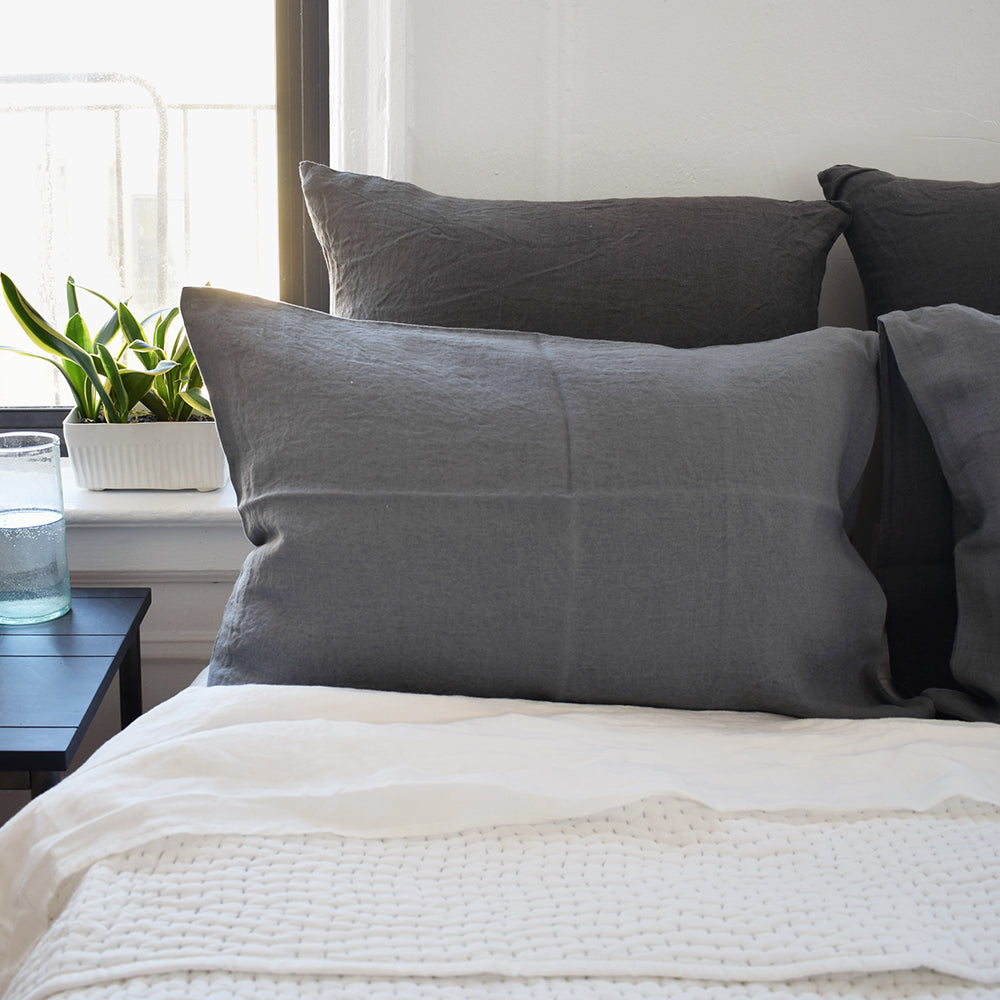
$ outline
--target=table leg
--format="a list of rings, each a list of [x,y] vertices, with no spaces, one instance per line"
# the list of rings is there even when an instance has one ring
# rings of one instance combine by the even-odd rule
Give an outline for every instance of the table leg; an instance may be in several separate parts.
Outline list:
[[[41,794],[58,783],[61,777],[61,773],[57,771],[29,771],[29,785],[32,799]]]
[[[140,641],[137,629],[134,641],[126,652],[119,670],[119,685],[121,725],[123,729],[142,714],[141,660]]]

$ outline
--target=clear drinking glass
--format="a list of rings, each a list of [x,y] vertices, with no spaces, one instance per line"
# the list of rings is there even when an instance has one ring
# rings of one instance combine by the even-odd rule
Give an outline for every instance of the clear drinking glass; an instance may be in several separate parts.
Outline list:
[[[31,432],[0,433],[0,624],[28,624],[48,621],[64,614],[70,609],[70,590],[61,476],[59,438],[51,434]]]

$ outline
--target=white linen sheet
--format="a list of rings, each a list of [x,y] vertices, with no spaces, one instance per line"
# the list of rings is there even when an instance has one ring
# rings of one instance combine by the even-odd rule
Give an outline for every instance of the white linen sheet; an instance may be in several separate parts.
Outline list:
[[[773,716],[574,706],[326,689],[251,687],[190,689],[146,715],[99,751],[79,772],[23,810],[0,833],[0,985],[5,985],[34,947],[11,996],[41,998],[71,987],[89,997],[157,987],[151,995],[177,995],[177,983],[194,975],[205,988],[258,975],[259,982],[336,983],[343,996],[367,982],[367,996],[440,996],[449,982],[460,996],[495,996],[498,982],[522,996],[839,996],[974,997],[1000,995],[1000,726],[915,720],[794,720]],[[247,896],[279,903],[293,867],[309,872],[333,865],[328,878],[306,882],[291,911],[240,907]],[[157,945],[196,918],[216,922],[165,955]],[[428,856],[442,888],[430,904],[413,886],[428,886]],[[242,885],[232,880],[232,857],[244,857]],[[127,920],[114,917],[105,900],[126,903]],[[215,947],[211,935],[230,936],[228,950]],[[214,886],[221,908],[203,907]],[[283,912],[270,934],[262,927]]]

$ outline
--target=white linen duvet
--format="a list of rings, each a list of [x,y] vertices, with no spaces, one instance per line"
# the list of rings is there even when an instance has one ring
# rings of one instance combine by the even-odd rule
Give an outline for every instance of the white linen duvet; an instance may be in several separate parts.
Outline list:
[[[766,715],[573,706],[316,688],[246,686],[189,689],[147,714],[100,750],[81,770],[31,804],[0,831],[0,991],[9,999],[134,997],[557,998],[959,998],[1000,997],[1000,726],[916,720],[798,720]]]

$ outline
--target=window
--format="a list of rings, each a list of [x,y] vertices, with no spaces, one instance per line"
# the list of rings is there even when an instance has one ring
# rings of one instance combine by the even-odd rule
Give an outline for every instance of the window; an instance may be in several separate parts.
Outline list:
[[[0,183],[5,194],[5,219],[0,231],[0,267],[58,329],[66,324],[65,283],[67,275],[114,298],[128,296],[141,314],[176,303],[182,285],[205,283],[325,308],[325,291],[316,268],[318,254],[298,192],[297,161],[328,157],[328,32],[325,0],[178,0],[151,18],[149,6],[129,0],[54,1],[5,9],[0,85]],[[70,405],[61,377],[48,365],[4,352],[0,354],[0,407]],[[0,343],[32,347],[5,307],[0,303]],[[94,321],[102,320],[107,308],[95,299]],[[279,210],[290,236],[279,237]],[[80,295],[86,319],[89,297]]]

